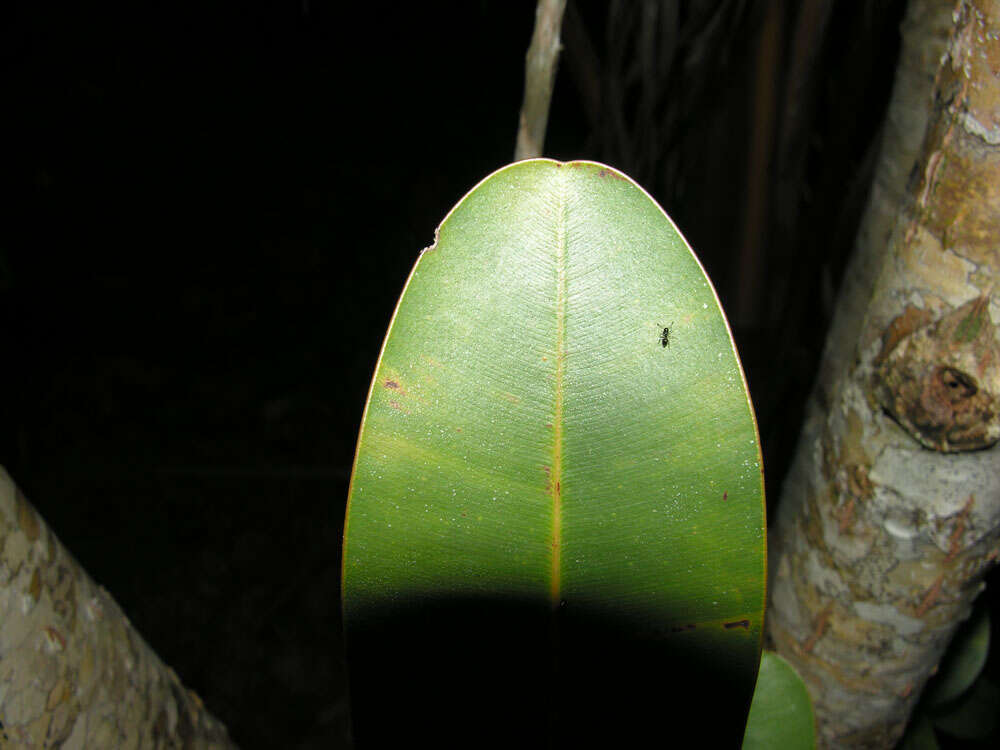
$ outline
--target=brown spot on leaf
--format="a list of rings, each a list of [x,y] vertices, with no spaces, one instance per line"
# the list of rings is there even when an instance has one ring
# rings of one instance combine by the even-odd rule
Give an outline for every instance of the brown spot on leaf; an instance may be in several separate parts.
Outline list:
[[[398,381],[391,379],[386,379],[383,384],[384,388],[395,391],[403,395],[406,395],[406,392]]]
[[[728,499],[728,491],[724,491],[723,496],[723,501],[727,501]]]
[[[405,408],[400,403],[393,399],[389,399],[388,402],[390,407],[403,413],[409,415],[410,411]]]
[[[625,177],[619,173],[613,170],[606,168],[601,168],[597,173],[600,178],[610,178],[615,179],[621,181],[628,181]]]

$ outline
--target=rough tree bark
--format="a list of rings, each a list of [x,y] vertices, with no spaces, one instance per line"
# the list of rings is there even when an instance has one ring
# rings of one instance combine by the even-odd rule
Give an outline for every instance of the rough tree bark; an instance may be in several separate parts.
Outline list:
[[[117,604],[84,573],[0,466],[0,742],[3,748],[200,748],[221,750],[235,747],[228,738],[225,728],[207,712],[197,695],[182,686],[176,674],[157,657],[133,629]]]
[[[814,697],[822,744],[829,747],[891,747],[901,735],[911,711],[959,623],[968,616],[984,574],[1000,553],[1000,382],[999,299],[993,295],[1000,269],[1000,128],[1000,1],[914,0],[903,26],[903,46],[877,174],[805,422],[797,455],[785,483],[772,536],[769,638],[805,679]]]

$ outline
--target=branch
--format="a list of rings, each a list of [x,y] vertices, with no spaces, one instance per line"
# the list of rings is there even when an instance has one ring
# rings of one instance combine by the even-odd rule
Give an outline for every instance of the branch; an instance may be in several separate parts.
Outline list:
[[[520,114],[515,153],[515,160],[539,157],[542,152],[560,45],[559,32],[567,0],[539,0],[536,10],[536,22],[531,42],[526,56],[524,97]]]

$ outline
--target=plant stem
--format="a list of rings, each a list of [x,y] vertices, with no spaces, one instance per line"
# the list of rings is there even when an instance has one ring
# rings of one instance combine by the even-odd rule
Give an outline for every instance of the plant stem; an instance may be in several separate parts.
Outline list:
[[[524,97],[520,113],[514,160],[540,157],[542,153],[559,51],[561,46],[559,33],[567,0],[539,0],[536,10],[536,22],[531,42],[526,55]]]

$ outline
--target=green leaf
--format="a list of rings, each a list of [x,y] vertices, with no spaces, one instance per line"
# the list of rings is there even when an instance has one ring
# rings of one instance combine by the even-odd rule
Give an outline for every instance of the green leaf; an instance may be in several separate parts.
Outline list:
[[[925,714],[917,712],[909,724],[897,750],[939,750],[939,744],[932,723]]]
[[[962,344],[968,344],[978,338],[983,327],[991,324],[987,302],[987,298],[980,297],[973,304],[967,316],[960,321],[954,331],[952,338],[955,343]]]
[[[955,699],[971,686],[982,671],[988,656],[990,640],[990,623],[989,610],[984,601],[980,602],[970,618],[958,631],[948,648],[935,676],[924,691],[922,702],[929,709],[937,708]]]
[[[765,651],[762,658],[742,745],[743,750],[770,750],[774,748],[785,750],[811,750],[816,747],[815,722],[812,704],[807,688],[792,666],[775,652]]]
[[[958,738],[974,740],[987,738],[996,729],[1000,712],[1000,688],[985,677],[981,676],[946,713],[940,713],[932,715],[933,724],[939,729]]]
[[[764,602],[765,550],[762,469],[754,417],[735,348],[713,288],[683,238],[659,206],[629,178],[599,163],[529,160],[504,167],[473,188],[444,219],[434,245],[421,254],[399,302],[372,383],[358,444],[345,531],[343,601],[356,740],[373,748],[424,736],[439,746],[629,744],[651,736],[665,738],[694,721],[705,746],[733,746],[741,739],[758,663]]]

